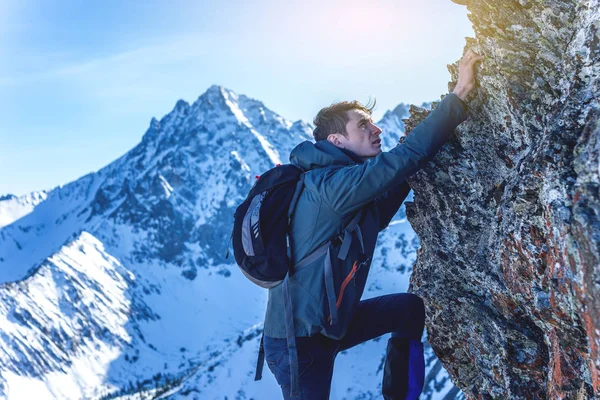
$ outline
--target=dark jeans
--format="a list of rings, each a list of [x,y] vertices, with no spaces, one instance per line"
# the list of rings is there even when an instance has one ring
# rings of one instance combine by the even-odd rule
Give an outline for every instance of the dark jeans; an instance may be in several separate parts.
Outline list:
[[[408,292],[378,297],[362,301],[358,305],[345,337],[340,340],[333,340],[319,334],[311,337],[297,337],[297,343],[299,380],[301,395],[301,399],[318,400],[329,399],[330,390],[334,361],[337,353],[387,333],[392,333],[387,349],[382,388],[383,395],[386,400],[417,399],[422,390],[424,379],[424,362],[423,347],[420,340],[423,332],[425,315],[423,301],[417,296]],[[285,338],[273,338],[264,336],[265,358],[269,368],[281,386],[284,399],[290,399],[290,374],[287,342]]]

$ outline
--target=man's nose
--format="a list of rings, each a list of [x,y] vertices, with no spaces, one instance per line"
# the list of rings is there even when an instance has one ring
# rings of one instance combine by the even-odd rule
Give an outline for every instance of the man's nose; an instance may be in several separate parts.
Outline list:
[[[378,135],[382,133],[382,131],[377,125],[373,124],[372,125],[372,134],[374,135]]]

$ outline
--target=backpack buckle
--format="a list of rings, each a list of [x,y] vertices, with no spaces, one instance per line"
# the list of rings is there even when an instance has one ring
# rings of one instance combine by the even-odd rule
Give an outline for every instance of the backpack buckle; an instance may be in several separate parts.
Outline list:
[[[343,236],[340,234],[332,239],[331,242],[334,246],[340,246],[343,241]]]

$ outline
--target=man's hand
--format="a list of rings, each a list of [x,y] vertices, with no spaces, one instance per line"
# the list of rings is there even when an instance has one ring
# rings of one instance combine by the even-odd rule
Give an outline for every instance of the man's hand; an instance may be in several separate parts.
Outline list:
[[[475,74],[475,64],[484,59],[472,50],[468,49],[462,58],[459,62],[459,72],[458,81],[453,93],[457,95],[461,100],[465,101],[468,94],[474,87],[476,83]]]

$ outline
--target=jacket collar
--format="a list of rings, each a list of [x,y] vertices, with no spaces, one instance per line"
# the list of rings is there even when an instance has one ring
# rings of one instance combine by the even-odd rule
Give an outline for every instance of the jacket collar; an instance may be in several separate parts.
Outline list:
[[[362,164],[364,161],[358,156],[350,150],[339,148],[327,140],[323,140],[316,143],[309,141],[305,141],[301,143],[293,149],[290,155],[290,162],[306,170],[310,170],[335,165],[345,166],[349,165]]]

